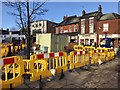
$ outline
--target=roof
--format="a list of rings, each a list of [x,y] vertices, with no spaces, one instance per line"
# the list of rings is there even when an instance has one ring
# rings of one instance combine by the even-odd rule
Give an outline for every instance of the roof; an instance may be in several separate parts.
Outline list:
[[[79,21],[79,16],[78,18],[75,14],[74,16],[70,16],[65,19],[67,20],[64,20],[59,24],[60,26],[65,25],[76,23],[80,22]]]
[[[116,19],[120,19],[120,15],[116,13],[112,13],[108,14],[104,14],[99,20],[109,20]]]
[[[94,17],[98,15],[99,12],[98,11],[94,11],[96,12],[87,13],[80,18],[83,18]]]

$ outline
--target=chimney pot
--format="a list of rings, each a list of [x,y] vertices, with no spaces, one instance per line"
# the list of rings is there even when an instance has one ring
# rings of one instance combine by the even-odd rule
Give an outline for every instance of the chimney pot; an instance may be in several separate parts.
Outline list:
[[[85,10],[82,11],[82,16],[85,15],[86,11],[85,13]]]
[[[101,5],[99,5],[98,10],[98,12],[102,12],[102,8]]]
[[[67,18],[67,16],[65,16],[64,15],[63,20],[66,20]]]

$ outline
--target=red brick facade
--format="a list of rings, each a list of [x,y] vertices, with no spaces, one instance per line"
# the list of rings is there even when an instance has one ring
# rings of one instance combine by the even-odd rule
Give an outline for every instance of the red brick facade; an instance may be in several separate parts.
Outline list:
[[[73,32],[73,36],[77,36],[78,36],[78,40],[76,41],[80,42],[77,44],[81,44],[81,42],[83,43],[84,41],[84,45],[86,44],[86,40],[88,40],[88,43],[90,46],[91,42],[96,42],[98,46],[100,44],[100,40],[103,38],[107,37],[110,38],[114,38],[114,46],[115,48],[118,47],[118,43],[120,40],[120,15],[116,14],[117,13],[105,14],[103,16],[102,12],[102,8],[101,5],[99,5],[98,10],[94,12],[88,13],[86,13],[84,9],[82,12],[82,16],[79,17],[79,22],[75,23],[69,24],[58,25],[56,28],[56,34],[64,34],[62,33],[66,34],[64,33],[68,34],[72,34]],[[94,19],[93,21],[93,25],[90,26],[89,22],[91,22],[88,20],[92,20],[89,18],[93,18]],[[103,31],[103,28],[106,28],[108,25],[108,31],[106,32]],[[84,21],[85,19],[85,29],[83,29],[83,24],[82,20]],[[64,17],[62,23],[65,21],[67,21],[68,18],[66,17]],[[77,26],[77,31],[74,31],[74,28],[76,24]],[[90,33],[91,27],[92,26],[93,26],[92,33]],[[70,27],[72,27],[72,31],[70,31]],[[83,33],[83,30],[85,30],[85,33]],[[60,31],[61,29],[62,26],[62,32]],[[74,33],[78,33],[76,34],[74,35]],[[109,24],[107,25],[104,24]],[[101,18],[102,16],[102,20]]]
[[[120,30],[120,19],[112,19],[112,20],[98,21],[97,26],[98,24],[97,31],[98,35],[103,35],[101,34],[105,35],[106,32],[106,38],[107,36],[109,38],[111,35],[111,38],[114,38],[114,47],[118,47],[118,40],[120,37],[119,38]],[[108,30],[109,31],[105,32],[103,30],[103,24],[108,24],[109,26],[108,25]],[[100,37],[99,39],[101,39]],[[108,35],[109,35],[110,36],[108,36]],[[112,36],[113,35],[115,36]]]

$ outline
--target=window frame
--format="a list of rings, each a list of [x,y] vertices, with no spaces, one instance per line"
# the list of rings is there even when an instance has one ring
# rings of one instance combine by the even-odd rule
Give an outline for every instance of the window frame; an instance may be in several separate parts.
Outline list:
[[[94,33],[94,17],[90,17],[89,20],[89,33]]]
[[[85,19],[81,19],[81,34],[85,34],[85,22],[87,21]],[[84,23],[83,22],[84,21]],[[84,25],[83,24],[84,24]]]
[[[109,23],[104,23],[103,26],[103,32],[105,32],[109,31]]]

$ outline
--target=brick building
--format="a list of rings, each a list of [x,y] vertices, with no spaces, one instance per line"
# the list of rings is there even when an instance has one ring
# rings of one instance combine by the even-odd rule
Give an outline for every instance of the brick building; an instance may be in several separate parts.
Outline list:
[[[109,14],[104,14],[99,20],[97,24],[99,24],[96,26],[98,26],[97,30],[98,28],[97,32],[99,36],[98,37],[98,44],[102,38],[113,38],[114,43],[114,47],[117,48],[118,46],[118,42],[120,42],[120,15],[115,13],[111,13]]]
[[[84,9],[82,12],[82,16],[80,18],[79,26],[80,26],[79,41],[79,45],[82,45],[80,44],[85,45],[89,45],[94,42],[98,43],[97,42],[97,35],[98,37],[97,32],[97,22],[99,19],[103,14],[102,13],[102,9],[101,5],[99,5],[98,10],[98,11],[87,13],[86,13]]]
[[[56,34],[64,34],[69,35],[69,41],[67,42],[74,42],[78,43],[78,39],[79,29],[79,16],[78,18],[75,14],[74,16],[68,16],[70,17],[65,16],[63,17],[63,21],[59,23],[56,27]]]
[[[69,42],[73,40],[75,40],[79,45],[83,44],[81,45],[90,45],[94,42],[95,44],[95,41],[97,45],[99,45],[101,40],[104,38],[112,38],[113,41],[114,39],[114,47],[117,48],[120,41],[120,15],[115,13],[105,14],[102,13],[102,8],[100,4],[98,7],[98,10],[93,12],[87,13],[86,13],[84,9],[82,12],[82,16],[77,17],[76,15],[74,16],[72,16],[68,17],[64,16],[63,21],[59,24],[58,25],[56,28],[56,34],[65,34],[69,35],[69,39],[68,43]]]

